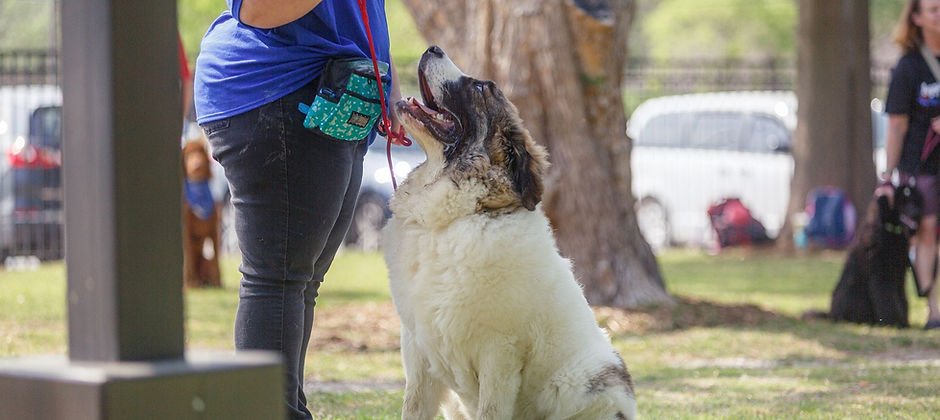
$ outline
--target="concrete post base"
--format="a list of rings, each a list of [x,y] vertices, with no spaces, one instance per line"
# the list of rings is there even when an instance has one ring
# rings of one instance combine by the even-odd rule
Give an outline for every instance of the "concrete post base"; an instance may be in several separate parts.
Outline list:
[[[285,419],[283,381],[279,358],[273,353],[258,352],[228,353],[189,352],[183,360],[128,362],[73,362],[64,357],[32,357],[0,360],[0,420],[48,420],[63,419],[86,420],[126,420],[251,419]]]

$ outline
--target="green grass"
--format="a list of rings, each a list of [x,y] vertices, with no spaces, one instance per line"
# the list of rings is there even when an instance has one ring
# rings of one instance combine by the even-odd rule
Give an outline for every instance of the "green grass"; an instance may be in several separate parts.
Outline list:
[[[843,254],[835,253],[791,257],[740,251],[711,256],[692,251],[673,251],[658,257],[670,292],[681,300],[675,309],[653,308],[640,311],[598,311],[599,318],[633,373],[641,417],[653,419],[795,419],[892,418],[927,419],[940,417],[940,332],[920,330],[926,314],[924,301],[910,296],[912,328],[907,330],[798,320],[805,309],[824,309],[840,272]],[[314,343],[309,352],[306,375],[313,382],[309,403],[318,419],[395,419],[399,417],[402,373],[390,307],[385,268],[379,255],[347,252],[338,256],[321,290]],[[0,357],[65,352],[65,276],[63,264],[47,264],[32,272],[0,272]],[[227,258],[223,263],[223,289],[185,292],[187,348],[230,350],[232,326],[237,299],[237,261]],[[324,382],[361,385],[366,391],[327,387]]]
[[[368,392],[352,394],[322,393],[313,394],[312,398],[308,399],[308,403],[315,418],[322,420],[329,420],[338,419],[349,420],[396,419],[400,418],[400,407],[403,396],[403,391],[390,391],[386,392]]]
[[[387,272],[383,261],[379,255],[370,253],[346,252],[341,255],[333,265],[328,273],[320,290],[322,298],[318,299],[318,306],[325,308],[346,304],[385,301],[390,301],[391,297],[388,287]]]
[[[47,264],[41,266],[39,270],[26,272],[0,272],[0,357],[25,354],[57,353],[64,354],[66,349],[65,321],[65,273],[63,264]]]

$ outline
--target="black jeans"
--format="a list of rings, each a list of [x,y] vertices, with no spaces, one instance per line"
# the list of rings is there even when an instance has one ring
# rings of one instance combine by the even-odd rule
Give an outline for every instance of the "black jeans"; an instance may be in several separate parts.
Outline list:
[[[349,227],[360,187],[363,157],[367,149],[367,142],[337,140],[305,129],[302,125],[304,114],[298,111],[298,102],[310,103],[315,94],[315,82],[264,106],[233,117],[207,123],[202,126],[211,144],[214,158],[220,162],[230,185],[236,231],[242,256],[240,268],[242,275],[234,332],[235,350],[256,349],[277,351],[282,355],[286,374],[286,397],[290,419],[311,419],[303,389],[304,361],[312,326],[315,301],[319,287]]]

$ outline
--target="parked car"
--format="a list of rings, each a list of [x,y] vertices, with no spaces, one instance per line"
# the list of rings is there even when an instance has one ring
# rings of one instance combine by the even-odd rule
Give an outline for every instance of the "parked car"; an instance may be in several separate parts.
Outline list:
[[[793,92],[781,91],[707,93],[659,97],[644,102],[632,113],[627,125],[627,133],[634,145],[631,160],[633,193],[637,198],[637,219],[644,237],[656,249],[678,244],[697,246],[705,243],[712,235],[707,214],[708,207],[725,197],[738,197],[764,226],[771,237],[775,237],[784,223],[794,165],[790,151],[797,119],[797,100]],[[876,148],[874,156],[883,168],[884,114],[873,110],[873,124]]]
[[[0,159],[0,260],[6,256],[31,255],[44,259],[62,259],[64,249],[62,232],[64,219],[62,203],[63,196],[61,176],[61,91],[55,85],[0,86],[0,149],[5,153],[5,159]]]
[[[377,138],[370,147],[364,158],[362,183],[352,223],[346,237],[345,244],[350,247],[366,250],[375,250],[379,248],[380,236],[380,231],[391,214],[387,204],[393,192],[393,188],[387,160],[385,139]],[[403,146],[393,145],[391,149],[395,179],[399,185],[410,171],[425,160],[425,153],[416,145],[407,147]]]

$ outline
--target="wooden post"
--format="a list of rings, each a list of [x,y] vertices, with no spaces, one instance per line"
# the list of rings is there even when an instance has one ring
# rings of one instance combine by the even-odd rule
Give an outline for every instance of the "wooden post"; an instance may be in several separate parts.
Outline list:
[[[183,355],[183,321],[181,269],[180,185],[179,138],[181,133],[179,72],[176,57],[175,8],[143,3],[94,0],[64,1],[62,68],[64,137],[63,142],[68,286],[69,346],[71,360],[93,361],[172,359]]]
[[[0,361],[0,420],[63,419],[284,419],[282,372],[276,355],[264,353],[184,355],[180,210],[180,90],[177,59],[176,6],[116,0],[70,0],[62,3],[63,142],[68,290],[69,358],[26,358]]]

